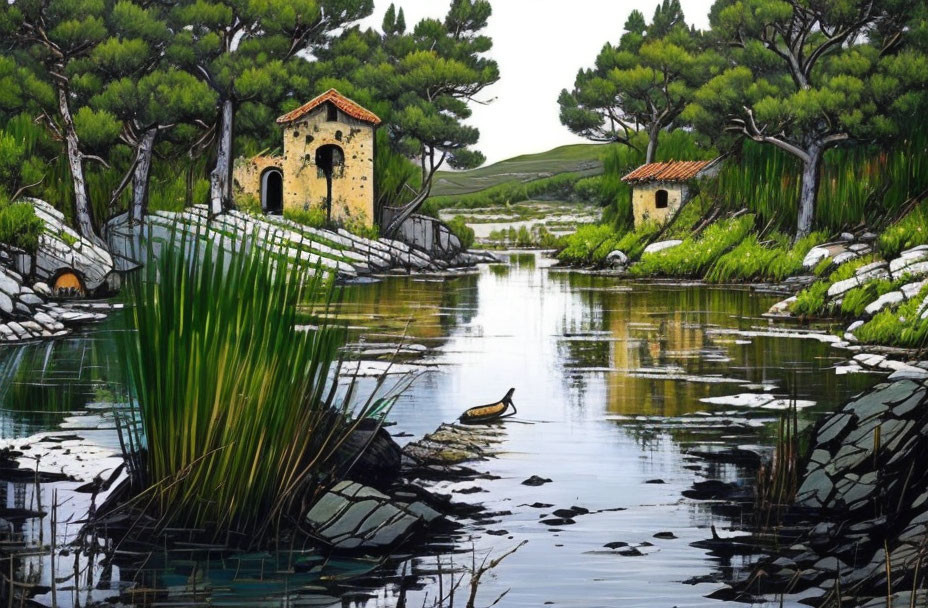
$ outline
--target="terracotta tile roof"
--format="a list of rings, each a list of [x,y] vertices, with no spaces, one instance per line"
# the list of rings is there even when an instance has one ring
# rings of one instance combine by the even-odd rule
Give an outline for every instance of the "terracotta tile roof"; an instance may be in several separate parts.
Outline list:
[[[716,160],[708,161],[675,161],[645,164],[641,166],[622,178],[623,181],[630,182],[661,181],[678,182],[686,181],[695,178],[701,172],[716,162]]]
[[[344,113],[358,120],[375,125],[381,124],[380,118],[373,113],[341,94],[333,88],[296,109],[278,118],[276,123],[283,124],[295,121],[327,102],[331,102]]]

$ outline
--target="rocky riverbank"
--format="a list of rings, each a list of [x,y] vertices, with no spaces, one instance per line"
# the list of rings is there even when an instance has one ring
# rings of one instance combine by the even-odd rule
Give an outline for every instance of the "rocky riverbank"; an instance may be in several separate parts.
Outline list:
[[[472,267],[477,263],[499,261],[491,254],[463,250],[455,236],[445,232],[435,235],[430,231],[422,240],[438,244],[430,251],[409,245],[402,241],[383,238],[374,240],[358,236],[341,229],[334,231],[309,227],[277,216],[258,217],[232,210],[210,219],[207,207],[197,206],[180,213],[156,212],[148,215],[142,224],[132,225],[126,215],[117,217],[106,226],[107,238],[120,270],[130,270],[145,262],[148,252],[147,241],[155,244],[155,255],[161,243],[170,241],[173,234],[213,239],[227,247],[239,248],[252,243],[278,251],[312,265],[316,265],[344,280],[386,273],[433,272],[451,272]],[[416,235],[420,222],[409,231]]]
[[[823,419],[813,428],[810,450],[801,463],[803,472],[795,499],[783,515],[784,525],[773,533],[783,544],[775,548],[765,539],[770,555],[760,560],[745,578],[732,582],[732,591],[719,596],[803,602],[815,606],[841,605],[866,607],[911,605],[913,592],[918,594],[918,606],[924,602],[922,563],[928,546],[928,472],[922,463],[928,440],[928,380],[902,377],[897,374],[895,381],[886,382],[846,404],[842,409]],[[921,363],[919,369],[928,369],[928,363]]]
[[[36,251],[32,254],[0,244],[0,343],[13,343],[64,336],[83,324],[102,320],[115,305],[102,301],[86,301],[87,296],[108,296],[118,291],[121,273],[132,271],[144,263],[150,252],[156,253],[176,234],[215,239],[225,246],[237,248],[253,243],[280,251],[333,274],[343,281],[386,274],[407,273],[462,273],[479,263],[499,261],[491,253],[465,250],[458,239],[443,226],[427,218],[417,219],[404,231],[404,237],[422,245],[418,247],[399,240],[362,238],[341,229],[335,231],[312,228],[278,217],[269,216],[255,217],[233,210],[210,220],[206,207],[196,207],[180,213],[157,212],[149,215],[142,224],[130,225],[127,214],[116,218],[106,226],[107,248],[83,238],[68,226],[64,215],[42,200],[30,199],[37,216],[46,224]]]

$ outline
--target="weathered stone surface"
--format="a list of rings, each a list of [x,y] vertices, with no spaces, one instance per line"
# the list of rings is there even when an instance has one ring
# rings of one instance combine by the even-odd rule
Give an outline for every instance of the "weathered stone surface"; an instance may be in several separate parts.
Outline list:
[[[775,304],[769,309],[767,314],[770,315],[781,316],[790,314],[790,306],[797,300],[797,296],[792,296]]]
[[[804,506],[814,507],[818,507],[825,503],[833,489],[833,484],[831,480],[824,470],[819,468],[812,471],[804,480],[797,493],[797,503]]]
[[[903,291],[892,291],[881,296],[865,308],[865,313],[871,316],[876,314],[886,308],[894,307],[904,301],[905,297]]]
[[[327,492],[310,510],[306,517],[306,523],[317,538],[336,550],[386,550],[406,540],[440,517],[437,512],[420,502],[408,506],[394,501],[381,492],[354,482],[345,481],[340,483]]]
[[[823,425],[818,434],[817,441],[819,445],[824,444],[829,442],[839,435],[847,426],[851,419],[851,415],[842,413],[834,416]],[[820,450],[826,454],[830,454],[825,450]]]
[[[668,240],[650,244],[644,249],[644,253],[647,254],[659,252],[668,249],[675,247],[682,244],[683,240]]]
[[[79,275],[86,289],[92,291],[97,289],[104,284],[106,278],[113,269],[113,261],[108,251],[83,238],[66,224],[64,216],[50,205],[37,199],[29,199],[35,207],[36,215],[46,223],[46,229],[39,238],[39,246],[35,256],[35,273],[40,280],[47,281],[63,270],[70,270]]]
[[[618,267],[627,265],[628,259],[627,255],[623,252],[619,250],[616,250],[611,252],[606,256],[605,261],[608,266],[614,267]]]

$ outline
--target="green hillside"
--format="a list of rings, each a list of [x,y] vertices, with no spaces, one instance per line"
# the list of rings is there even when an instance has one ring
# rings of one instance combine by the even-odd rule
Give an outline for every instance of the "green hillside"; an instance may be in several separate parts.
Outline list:
[[[576,173],[582,176],[591,176],[601,174],[603,165],[601,158],[607,146],[600,144],[576,144],[559,147],[542,153],[519,156],[473,170],[457,172],[453,171],[441,171],[436,176],[432,192],[433,196],[456,196],[476,192],[508,182],[528,182],[563,173]]]

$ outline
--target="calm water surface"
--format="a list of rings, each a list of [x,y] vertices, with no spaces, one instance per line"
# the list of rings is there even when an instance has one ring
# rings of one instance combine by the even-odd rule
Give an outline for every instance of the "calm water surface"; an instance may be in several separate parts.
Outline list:
[[[513,254],[508,264],[484,267],[477,273],[445,279],[399,277],[347,288],[338,312],[354,327],[360,350],[401,342],[425,346],[422,355],[403,363],[424,374],[391,411],[392,430],[402,444],[456,418],[467,407],[496,400],[514,386],[519,415],[505,424],[499,457],[474,465],[493,479],[435,485],[438,490],[502,514],[487,523],[466,522],[454,555],[407,558],[397,569],[420,576],[420,588],[409,593],[410,607],[437,595],[437,559],[445,572],[475,555],[498,555],[523,541],[528,543],[483,579],[478,605],[487,605],[509,589],[499,606],[719,606],[722,602],[704,598],[720,585],[692,582],[722,568],[729,572],[743,564],[721,562],[689,544],[708,537],[710,524],[731,535],[743,528],[740,520],[713,515],[707,503],[683,498],[680,492],[707,478],[749,483],[757,473],[731,465],[712,464],[693,453],[737,447],[768,451],[778,414],[776,398],[788,398],[793,390],[806,406],[801,415],[805,424],[877,381],[878,376],[835,373],[847,355],[817,340],[782,336],[761,314],[778,298],[744,289],[667,284],[641,284],[549,268],[550,262],[535,254]],[[0,350],[0,431],[4,440],[68,428],[98,445],[112,447],[115,435],[102,407],[120,389],[121,372],[110,342],[120,323],[115,319],[69,340]],[[173,587],[176,605],[396,606],[396,585],[376,583],[334,594],[309,580],[263,572],[238,587],[229,569],[215,563],[194,578],[188,561],[157,570],[145,584]],[[592,512],[575,518],[576,524],[554,527],[540,522],[554,510],[577,505]],[[6,483],[6,506],[28,506],[33,498],[30,483]],[[615,540],[639,545],[642,556],[627,557],[602,546]],[[27,573],[37,581],[48,580],[48,558],[37,558]],[[27,537],[51,532],[28,521],[19,528]],[[535,474],[553,481],[536,488],[520,483]],[[214,589],[195,600],[188,594],[192,577],[200,589]],[[361,369],[376,370],[385,364],[371,359]],[[91,593],[97,600],[112,594],[105,587]],[[653,539],[657,532],[673,532],[674,540]]]

